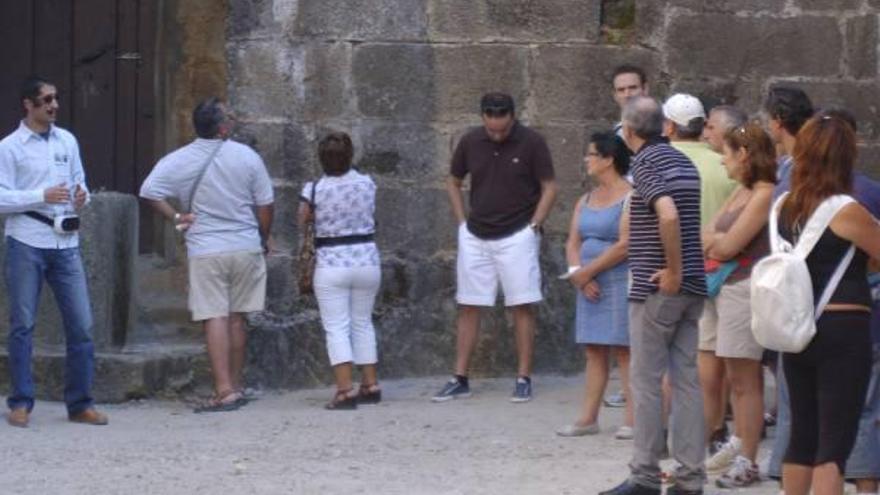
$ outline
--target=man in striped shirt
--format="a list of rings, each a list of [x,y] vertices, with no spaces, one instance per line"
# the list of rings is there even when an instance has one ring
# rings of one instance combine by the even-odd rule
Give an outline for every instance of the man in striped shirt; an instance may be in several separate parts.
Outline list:
[[[619,486],[602,493],[606,495],[659,495],[661,491],[659,458],[664,442],[662,409],[661,376],[668,370],[674,392],[671,423],[673,455],[681,464],[675,474],[676,483],[666,490],[669,495],[701,494],[704,480],[704,434],[702,400],[696,365],[698,325],[706,292],[700,231],[700,179],[694,164],[683,154],[670,146],[662,134],[664,118],[660,105],[651,97],[636,97],[626,103],[623,113],[623,132],[625,141],[635,154],[632,164],[635,190],[631,201],[630,220],[629,260],[632,273],[630,292],[631,383],[635,407],[634,455],[630,463],[631,477]]]

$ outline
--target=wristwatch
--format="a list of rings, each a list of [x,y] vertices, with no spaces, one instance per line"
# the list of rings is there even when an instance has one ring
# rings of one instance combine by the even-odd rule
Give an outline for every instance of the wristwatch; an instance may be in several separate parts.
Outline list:
[[[173,223],[177,224],[180,222],[181,214],[176,212],[173,217]]]

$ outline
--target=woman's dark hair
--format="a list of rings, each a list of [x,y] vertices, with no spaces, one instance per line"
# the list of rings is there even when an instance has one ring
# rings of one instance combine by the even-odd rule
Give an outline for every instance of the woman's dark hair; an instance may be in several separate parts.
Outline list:
[[[784,129],[794,137],[807,120],[813,115],[814,111],[811,101],[805,92],[799,88],[780,86],[770,88],[764,107],[769,117],[780,121]]]
[[[354,151],[351,139],[347,133],[341,132],[332,132],[322,138],[318,146],[319,159],[324,173],[329,176],[339,176],[346,173],[350,170]]]
[[[790,196],[786,198],[783,219],[788,225],[804,224],[823,200],[835,194],[850,194],[852,187],[854,166],[857,154],[856,136],[851,124],[840,118],[825,115],[811,118],[798,133],[792,155],[794,163]]]
[[[594,145],[597,153],[604,158],[613,158],[613,165],[618,174],[622,176],[626,175],[629,171],[629,167],[631,152],[622,139],[615,133],[611,131],[597,132],[592,134],[589,142]]]
[[[758,180],[774,184],[777,182],[776,174],[777,170],[775,147],[770,137],[761,125],[753,122],[729,130],[724,136],[724,142],[733,152],[744,148],[748,154],[748,165],[743,178],[743,185],[750,190]]]

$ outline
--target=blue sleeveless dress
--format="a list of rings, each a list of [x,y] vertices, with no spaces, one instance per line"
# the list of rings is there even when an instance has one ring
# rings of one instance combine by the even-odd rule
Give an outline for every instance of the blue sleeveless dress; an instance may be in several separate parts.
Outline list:
[[[628,298],[629,266],[625,260],[614,267],[599,274],[595,279],[599,286],[601,294],[599,300],[595,302],[590,301],[578,290],[576,297],[575,339],[578,344],[629,346],[628,317]],[[586,265],[619,240],[619,225],[625,202],[623,198],[621,201],[607,207],[595,209],[585,205],[581,207],[579,219],[579,232],[582,242],[580,252],[581,264]]]

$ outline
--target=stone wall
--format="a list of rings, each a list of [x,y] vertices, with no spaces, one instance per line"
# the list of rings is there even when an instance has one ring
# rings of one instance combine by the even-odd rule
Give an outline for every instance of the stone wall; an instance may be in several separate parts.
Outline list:
[[[857,112],[867,165],[877,164],[880,123],[877,106],[878,0],[629,0],[231,0],[229,7],[226,50],[229,70],[229,95],[243,125],[240,138],[254,146],[266,160],[276,185],[276,236],[282,252],[271,260],[270,312],[254,320],[250,377],[266,384],[285,386],[325,380],[329,373],[314,305],[296,296],[293,261],[297,240],[294,213],[301,184],[318,173],[314,142],[329,128],[350,132],[357,148],[356,164],[378,182],[378,241],[383,254],[383,286],[376,312],[384,375],[448,373],[454,354],[454,225],[443,186],[453,145],[468,125],[478,124],[477,100],[487,90],[503,90],[515,95],[521,119],[542,131],[550,143],[562,192],[550,219],[543,247],[545,303],[541,305],[535,357],[538,370],[573,371],[581,366],[580,352],[572,343],[573,294],[568,285],[554,278],[564,267],[563,244],[571,206],[585,186],[581,158],[589,131],[609,128],[619,116],[610,94],[609,72],[619,63],[634,63],[647,68],[653,94],[664,96],[672,91],[692,91],[710,103],[733,103],[755,113],[768,86],[781,81],[803,85],[819,105],[842,104]],[[490,374],[512,372],[514,360],[510,322],[501,308],[486,314],[474,372]]]

